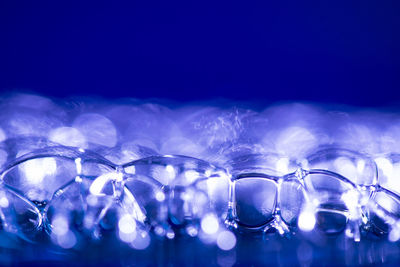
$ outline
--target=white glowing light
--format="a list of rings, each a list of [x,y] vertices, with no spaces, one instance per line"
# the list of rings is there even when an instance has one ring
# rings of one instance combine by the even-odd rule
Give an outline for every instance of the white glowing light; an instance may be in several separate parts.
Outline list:
[[[94,216],[90,214],[89,214],[84,217],[84,219],[83,224],[86,229],[91,229],[93,227],[95,220]]]
[[[65,235],[69,231],[69,227],[67,219],[63,216],[58,216],[53,220],[52,225],[52,233],[53,233],[59,236]]]
[[[136,173],[136,169],[135,166],[129,166],[124,169],[126,173],[131,174],[135,174]]]
[[[360,217],[361,215],[357,208],[359,204],[360,196],[357,190],[349,190],[345,192],[344,192],[341,197],[342,200],[345,204],[349,210],[349,216],[348,214],[349,219],[356,219]]]
[[[197,171],[191,170],[189,170],[185,172],[185,178],[186,178],[188,183],[193,183],[200,175]]]
[[[6,140],[6,135],[2,129],[0,127],[0,142],[4,142],[2,141]]]
[[[119,230],[118,235],[121,241],[122,241],[126,243],[130,243],[134,241],[137,235],[137,232],[135,231],[130,233],[126,233],[124,232],[120,231]]]
[[[0,207],[5,208],[7,208],[9,206],[9,202],[7,198],[5,196],[1,196],[3,197],[0,197]]]
[[[57,236],[57,241],[59,246],[65,249],[69,249],[75,246],[77,242],[77,240],[75,234],[71,231],[67,231],[66,234]]]
[[[227,199],[228,198],[229,190],[229,179],[225,172],[220,172],[219,175],[220,176],[209,178],[206,181],[207,189],[207,193],[210,199],[221,198]]]
[[[347,158],[343,157],[339,157],[334,161],[334,165],[338,173],[339,173],[344,176],[349,178],[353,181],[357,181],[356,180],[358,176],[357,166],[354,165],[352,161]]]
[[[123,180],[123,173],[119,172],[117,173],[115,173],[114,180],[118,182],[122,182]]]
[[[357,161],[357,170],[359,174],[362,174],[363,170],[364,172],[365,166],[365,161],[361,159]]]
[[[78,129],[86,138],[88,142],[99,145],[109,147],[114,147],[117,142],[117,131],[113,123],[107,118],[102,115],[95,113],[86,113],[88,114],[83,114],[76,118],[73,124],[73,127]]]
[[[113,181],[121,182],[123,179],[123,174],[121,173],[117,173],[109,172],[98,177],[93,181],[89,189],[90,193],[94,195],[100,196],[104,196],[106,194],[102,193],[102,192],[107,183]]]
[[[132,247],[138,250],[143,250],[147,248],[150,244],[150,237],[147,232],[141,231],[143,232],[138,233],[135,238],[130,244]]]
[[[400,163],[396,163],[394,164],[393,165],[393,172],[391,176],[389,177],[388,178],[387,182],[385,185],[385,187],[387,187],[396,192],[400,194]]]
[[[218,180],[215,178],[210,178],[206,180],[207,190],[209,196],[213,196],[215,193],[217,189],[218,184]]]
[[[198,232],[197,228],[191,225],[189,225],[186,229],[187,234],[192,237],[193,237],[197,236]]]
[[[176,171],[174,167],[175,166],[169,165],[165,166],[154,166],[152,170],[152,177],[161,183],[165,185],[169,184],[169,183],[175,179],[176,175]]]
[[[164,228],[160,226],[156,226],[154,230],[155,233],[159,236],[164,236],[165,234],[165,230]]]
[[[165,167],[167,172],[171,173],[175,173],[174,167],[172,165],[168,165]]]
[[[309,163],[307,159],[302,159],[300,164],[302,168],[307,170],[308,168],[309,170]]]
[[[85,137],[78,129],[71,127],[60,127],[53,130],[49,133],[49,140],[62,145],[74,147],[87,148],[86,138]]]
[[[106,194],[102,193],[103,189],[106,185],[106,184],[114,179],[114,174],[112,173],[106,173],[96,178],[91,185],[89,189],[90,193],[94,195],[101,196]]]
[[[281,173],[284,174],[288,173],[289,171],[289,159],[287,158],[281,158],[277,161],[276,166],[276,170]]]
[[[78,174],[81,174],[82,172],[82,159],[80,158],[76,158],[75,161],[76,169]]]
[[[161,148],[161,153],[165,153],[178,154],[187,155],[198,156],[203,149],[204,151],[204,147],[197,145],[189,139],[180,137],[173,137],[164,141]]]
[[[25,177],[26,181],[31,184],[40,184],[46,176],[49,176],[55,174],[57,170],[57,164],[55,159],[53,158],[38,158],[40,159],[36,159],[28,161],[23,164],[19,167]]]
[[[127,234],[130,234],[135,232],[136,230],[136,221],[129,215],[127,214],[123,216],[119,219],[118,225],[120,232]]]
[[[384,187],[389,188],[393,191],[400,193],[400,164],[398,163],[392,163],[391,160],[386,158],[380,157],[381,158],[376,158],[375,161],[377,165],[380,172],[378,173],[381,175],[380,180],[380,184],[386,186]]]
[[[185,202],[190,202],[188,201],[192,200],[194,192],[191,190],[187,190],[189,191],[184,191],[186,192],[181,193],[180,198],[181,199]]]
[[[386,177],[391,177],[393,171],[393,167],[392,163],[389,159],[381,157],[375,159],[375,162],[380,170],[381,170]]]
[[[116,159],[120,162],[115,162],[120,164],[132,161],[137,160],[143,157],[142,148],[143,147],[145,147],[154,151],[158,150],[157,148],[152,141],[146,138],[139,138],[134,140],[122,143],[121,146],[121,155]]]
[[[174,231],[170,230],[168,230],[166,234],[166,237],[169,239],[174,239],[175,238],[175,234]]]
[[[276,148],[278,152],[288,155],[296,155],[302,151],[306,151],[316,146],[317,146],[319,140],[308,130],[305,128],[297,126],[293,126],[287,128],[282,131],[276,140]]]
[[[379,206],[383,208],[384,210],[389,211],[393,210],[395,205],[397,205],[397,204],[394,200],[394,199],[383,193],[379,192],[376,195],[375,200],[379,205]],[[378,215],[381,215],[381,217],[386,217],[387,220],[391,219],[380,209],[375,211]],[[380,214],[378,214],[378,212],[383,212]]]
[[[217,244],[220,249],[225,251],[233,249],[236,245],[236,237],[232,232],[228,231],[223,231],[219,233],[217,239]]]
[[[162,202],[165,200],[165,195],[162,191],[158,191],[155,196],[157,201]]]
[[[89,205],[95,207],[93,206],[97,206],[98,202],[98,197],[92,194],[90,194],[86,197],[86,201],[88,204]]]
[[[310,211],[306,210],[300,214],[300,215],[298,219],[298,226],[301,230],[306,232],[310,231],[314,229],[316,223],[316,219],[314,213]]]
[[[391,230],[388,236],[389,241],[393,242],[397,242],[400,238],[400,230],[398,226],[399,225],[395,225]]]
[[[203,231],[207,234],[211,235],[216,233],[217,232],[219,228],[219,224],[218,220],[214,214],[208,214],[204,216],[204,217],[201,221],[201,227]]]
[[[348,227],[345,231],[345,233],[346,237],[351,239],[352,237],[353,239],[354,235],[351,229],[349,228]]]

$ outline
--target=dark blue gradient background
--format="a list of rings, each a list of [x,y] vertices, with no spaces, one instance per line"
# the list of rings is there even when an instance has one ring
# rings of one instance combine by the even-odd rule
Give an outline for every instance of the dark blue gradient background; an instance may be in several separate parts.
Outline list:
[[[400,4],[396,1],[157,1],[68,1],[13,1],[1,0],[0,8],[0,90],[27,90],[51,96],[63,97],[73,95],[100,95],[106,97],[134,97],[139,98],[160,97],[183,101],[192,100],[202,100],[220,97],[238,100],[269,102],[295,100],[341,103],[363,106],[378,106],[400,103],[400,71]]]

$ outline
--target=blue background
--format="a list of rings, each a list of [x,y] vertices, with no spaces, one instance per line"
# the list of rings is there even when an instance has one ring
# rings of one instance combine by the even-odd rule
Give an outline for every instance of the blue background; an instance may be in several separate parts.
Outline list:
[[[366,106],[380,106],[399,102],[400,74],[400,10],[398,1],[159,1],[60,1],[11,1],[1,0],[0,8],[0,90],[30,90],[47,95],[61,97],[72,95],[100,95],[106,97],[136,97],[141,98],[160,97],[183,101],[192,100],[201,100],[220,97],[238,100],[269,102],[287,100],[299,100],[342,103]]]

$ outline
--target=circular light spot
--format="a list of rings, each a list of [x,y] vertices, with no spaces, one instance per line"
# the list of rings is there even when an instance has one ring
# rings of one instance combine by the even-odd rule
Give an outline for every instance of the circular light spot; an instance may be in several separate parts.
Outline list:
[[[157,201],[161,202],[165,200],[165,195],[162,191],[158,191],[155,196]]]
[[[119,228],[120,232],[127,234],[130,234],[135,232],[136,230],[136,221],[129,215],[125,215],[121,217],[118,223]]]
[[[31,184],[40,184],[46,176],[50,176],[56,173],[57,169],[57,164],[55,159],[53,158],[47,157],[49,158],[39,158],[28,161],[19,166],[20,170],[23,174],[27,182]]]
[[[165,167],[167,172],[172,173],[174,173],[174,167],[172,165],[168,165]]]
[[[63,216],[58,216],[53,220],[52,225],[52,232],[57,235],[60,236],[66,235],[69,230],[69,227],[67,219]]]
[[[0,207],[5,208],[7,208],[9,206],[9,202],[7,198],[4,196],[3,195],[0,199]]]
[[[400,238],[400,233],[399,229],[395,227],[395,228],[391,230],[388,236],[389,241],[391,242],[395,242],[399,240]]]
[[[75,147],[86,148],[87,148],[86,138],[85,137],[78,129],[71,127],[60,127],[51,131],[49,135],[49,140],[58,143],[62,145]]]
[[[134,241],[136,237],[137,234],[136,231],[135,231],[131,233],[125,233],[121,231],[119,231],[119,236],[120,240],[126,243],[130,243]]]
[[[148,233],[143,231],[143,232],[137,234],[135,239],[132,241],[130,245],[134,248],[140,250],[146,249],[150,244],[150,240],[151,241],[149,236]]]
[[[232,232],[228,231],[223,231],[218,235],[217,239],[217,243],[218,247],[222,250],[230,250],[234,248],[236,244],[236,238],[234,234]]]
[[[298,224],[299,228],[303,231],[310,231],[314,229],[316,223],[316,219],[314,214],[312,212],[306,211],[301,213],[298,219]]]
[[[207,214],[201,221],[201,227],[203,231],[207,234],[214,234],[218,231],[219,227],[219,223],[218,220],[214,214]]]
[[[68,231],[65,235],[57,236],[57,241],[60,247],[64,248],[65,249],[69,249],[75,246],[75,245],[77,241],[75,234],[71,231]]]
[[[175,238],[175,234],[174,231],[170,230],[166,233],[166,237],[169,239],[174,239]]]
[[[76,118],[73,124],[73,127],[79,130],[83,134],[88,142],[98,145],[109,147],[114,147],[117,142],[117,131],[113,123],[107,118],[99,114],[95,113],[86,113],[88,114],[83,114]]]
[[[191,170],[189,170],[185,172],[185,177],[187,180],[187,182],[192,183],[197,179],[198,179],[200,175],[197,171]]]
[[[198,233],[198,229],[191,225],[189,225],[186,229],[187,234],[192,237],[198,236],[197,235]]]
[[[165,231],[163,227],[159,226],[156,226],[154,230],[155,233],[159,236],[163,236],[165,235]]]

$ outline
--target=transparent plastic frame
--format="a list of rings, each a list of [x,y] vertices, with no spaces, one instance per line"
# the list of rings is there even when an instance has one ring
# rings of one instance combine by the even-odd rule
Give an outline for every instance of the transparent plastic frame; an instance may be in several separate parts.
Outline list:
[[[78,200],[78,206],[71,207],[74,211],[86,209],[85,196],[88,187],[92,181],[106,169],[109,171],[115,171],[116,167],[114,164],[94,153],[80,149],[65,147],[51,147],[38,150],[26,154],[5,165],[1,173],[1,184],[0,195],[13,195],[15,202],[3,203],[0,209],[0,214],[2,223],[5,230],[16,234],[29,241],[34,241],[36,235],[40,234],[41,230],[43,229],[50,234],[53,228],[49,211],[51,207],[75,186],[77,191],[73,193]],[[29,184],[28,179],[35,176],[22,177],[26,171],[26,175],[35,175],[40,178],[39,182]],[[31,188],[40,187],[37,194],[29,195]],[[69,168],[68,173],[64,173],[62,168],[64,164],[74,169]],[[49,167],[51,164],[52,172],[46,172],[45,168]],[[35,196],[44,197],[38,200]],[[64,202],[62,206],[66,206]]]

